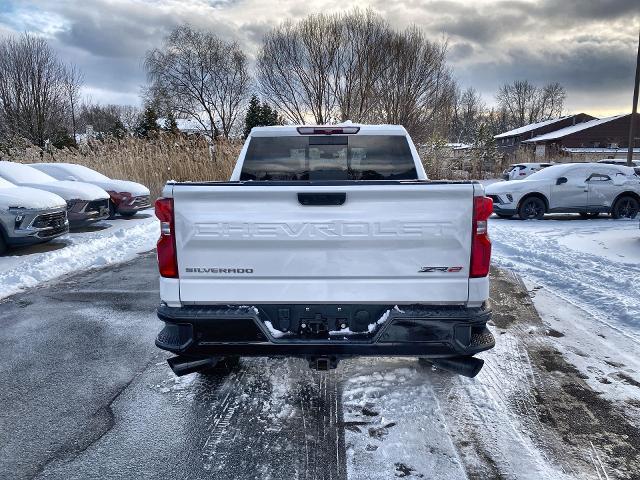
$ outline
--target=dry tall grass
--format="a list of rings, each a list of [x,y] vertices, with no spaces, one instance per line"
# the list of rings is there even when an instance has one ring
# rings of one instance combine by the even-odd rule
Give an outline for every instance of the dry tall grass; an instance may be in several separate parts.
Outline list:
[[[49,152],[33,146],[13,149],[2,158],[23,163],[48,162],[66,162],[84,165],[113,178],[136,181],[150,187],[152,198],[160,196],[163,186],[168,180],[191,181],[228,180],[242,147],[242,141],[219,141],[211,152],[207,142],[203,137],[162,134],[154,139],[144,139],[129,137],[120,140],[113,138],[102,141],[93,140],[77,149],[54,149]],[[458,154],[447,148],[430,148],[420,147],[419,152],[430,179],[460,180],[496,178],[510,162],[504,159],[489,166],[483,165],[473,150]]]
[[[120,140],[111,138],[104,141],[91,141],[77,149],[54,149],[50,152],[34,147],[11,151],[8,159],[24,163],[47,162],[66,162],[84,165],[100,172],[112,178],[129,180],[141,183],[149,187],[153,198],[159,197],[163,187],[167,180],[193,181],[228,180],[242,145],[239,141],[219,141],[211,153],[206,139],[196,136],[162,135],[150,140],[131,137]]]
[[[427,146],[422,146],[418,148],[419,154],[428,177],[432,180],[475,180],[499,178],[502,172],[510,163],[502,157],[497,158],[491,162],[483,162],[478,152],[474,149],[470,149],[457,152],[448,147],[434,148]]]

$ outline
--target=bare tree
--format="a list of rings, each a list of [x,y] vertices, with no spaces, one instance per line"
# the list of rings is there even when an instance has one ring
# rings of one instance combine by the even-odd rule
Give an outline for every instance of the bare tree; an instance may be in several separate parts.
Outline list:
[[[542,121],[561,116],[567,91],[558,83],[551,83],[541,88],[524,79],[500,87],[496,96],[499,107],[505,110],[508,115],[510,126],[514,128],[528,124]]]
[[[295,123],[304,123],[310,117],[318,124],[326,123],[332,119],[336,102],[334,82],[336,60],[340,46],[341,27],[336,15],[310,15],[296,24],[288,21],[275,28],[265,36],[257,61],[257,74],[263,95],[282,112],[287,119]]]
[[[430,42],[416,26],[401,32],[394,32],[380,16],[369,10],[363,12],[357,9],[345,14],[314,14],[296,23],[286,21],[267,34],[258,56],[257,75],[263,97],[271,103],[291,122],[304,123],[311,120],[319,124],[348,119],[363,122],[403,123],[418,140],[426,138],[437,130],[447,130],[435,121],[443,116],[443,110],[451,106],[455,91],[455,83],[446,64],[446,43]]]
[[[92,126],[94,131],[98,138],[103,138],[107,136],[113,136],[120,137],[124,135],[126,128],[121,119],[121,110],[122,106],[110,104],[104,105],[93,103],[83,103],[80,108],[78,122],[78,126],[84,130],[88,125]]]
[[[422,141],[434,133],[433,121],[443,107],[451,102],[455,93],[455,85],[450,71],[446,64],[446,44],[432,42],[426,39],[420,30],[414,26],[403,32],[393,34],[388,40],[385,50],[388,65],[384,70],[377,85],[378,111],[380,120],[386,123],[403,124],[417,141]]]
[[[451,138],[455,139],[459,142],[473,142],[481,124],[485,119],[486,113],[486,106],[479,92],[472,87],[469,87],[463,92],[456,91],[454,103],[454,116],[451,127]]]
[[[74,77],[74,102],[77,97],[77,88],[79,88],[80,77],[77,72],[73,73],[65,64],[61,62],[43,38],[26,33],[18,37],[8,37],[0,42],[0,123],[3,135],[25,138],[33,143],[44,147],[49,140],[53,140],[67,134],[64,126],[68,124],[66,115],[69,110],[69,78]]]
[[[126,131],[131,132],[134,130],[138,122],[141,113],[141,109],[135,106],[131,105],[116,105],[116,110],[119,118]]]
[[[223,136],[228,138],[238,119],[239,114],[247,99],[251,80],[248,72],[246,55],[240,50],[237,44],[224,44],[223,46],[220,65],[212,72],[215,86],[212,93],[216,100],[213,105],[219,119]]]
[[[230,43],[220,39],[212,33],[195,30],[187,25],[176,27],[165,40],[163,47],[147,52],[145,63],[152,96],[166,100],[176,116],[193,119],[199,123],[212,139],[217,138],[220,132],[225,136],[229,135],[248,96],[250,84],[246,56],[236,43]]]
[[[81,86],[84,82],[84,77],[74,64],[66,69],[64,81],[64,88],[66,93],[71,123],[71,130],[74,141],[77,133],[76,118],[76,111],[78,106]]]
[[[375,95],[376,83],[389,64],[386,60],[386,52],[381,46],[385,44],[386,40],[391,34],[389,24],[371,10],[367,10],[363,13],[357,9],[339,18],[341,30],[340,47],[337,53],[335,65],[334,91],[340,119],[344,121],[349,119],[362,122],[371,120],[377,99]]]

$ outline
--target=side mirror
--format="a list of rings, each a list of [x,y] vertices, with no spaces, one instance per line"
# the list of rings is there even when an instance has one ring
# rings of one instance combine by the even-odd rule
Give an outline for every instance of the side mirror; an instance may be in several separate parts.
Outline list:
[[[565,177],[559,177],[556,181],[556,185],[559,185],[564,184],[568,182],[568,179]]]

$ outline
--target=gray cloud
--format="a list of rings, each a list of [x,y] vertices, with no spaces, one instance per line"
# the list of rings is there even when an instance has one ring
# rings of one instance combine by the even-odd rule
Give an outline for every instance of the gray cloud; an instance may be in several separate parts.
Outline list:
[[[629,16],[636,17],[640,14],[640,7],[637,0],[545,0],[538,5],[531,5],[532,10],[537,16],[546,17],[566,18],[567,21],[597,20],[607,20]]]
[[[475,51],[474,47],[471,43],[465,42],[458,42],[450,45],[448,55],[449,60],[454,62],[463,60],[468,59],[472,56]]]
[[[523,77],[541,83],[558,80],[567,87],[570,101],[573,94],[583,102],[597,97],[599,106],[606,105],[606,98],[611,99],[611,108],[619,108],[621,91],[628,89],[633,75],[633,64],[640,10],[637,0],[489,0],[470,3],[460,0],[370,0],[370,5],[396,27],[402,28],[415,23],[434,39],[445,37],[449,42],[449,59],[463,87],[474,86],[482,92],[490,103],[499,84]],[[85,74],[87,86],[96,100],[120,98],[129,103],[145,82],[142,60],[146,51],[161,44],[162,39],[174,26],[184,23],[211,30],[223,38],[237,40],[252,58],[265,34],[273,25],[285,19],[295,19],[316,11],[342,11],[355,4],[355,0],[326,0],[321,4],[302,3],[296,0],[138,0],[127,2],[93,0],[89,3],[51,0],[11,0],[0,7],[0,35],[4,32],[30,30],[46,35],[65,61],[76,63]]]
[[[630,51],[618,45],[604,45],[580,43],[566,50],[559,51],[547,50],[535,52],[522,48],[512,48],[498,59],[472,63],[458,69],[459,78],[463,83],[475,86],[491,100],[500,84],[520,79],[526,79],[539,84],[557,81],[564,85],[568,92],[568,107],[587,111],[591,108],[606,109],[625,109],[630,102],[634,69],[634,57]],[[630,92],[627,100],[620,92]],[[582,104],[572,100],[572,96],[580,100]],[[611,98],[611,102],[607,105],[607,98]]]

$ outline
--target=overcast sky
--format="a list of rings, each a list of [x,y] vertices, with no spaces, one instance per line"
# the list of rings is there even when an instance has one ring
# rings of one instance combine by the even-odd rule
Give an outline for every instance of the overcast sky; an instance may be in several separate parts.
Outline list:
[[[97,0],[74,1],[54,0],[0,0],[0,36],[24,31],[35,32],[46,37],[64,60],[76,63],[84,73],[86,81],[85,93],[97,102],[138,104],[140,87],[146,82],[141,61],[146,50],[160,44],[163,37],[176,25],[186,23],[212,30],[221,36],[239,41],[250,56],[254,55],[266,30],[286,18],[299,18],[316,11],[337,11],[353,6],[372,7],[398,29],[415,22],[433,39],[447,38],[450,47],[449,60],[462,87],[473,86],[481,92],[487,103],[492,104],[499,84],[518,79],[528,79],[536,83],[561,82],[568,91],[566,107],[571,112],[583,111],[597,115],[616,114],[630,111],[640,15],[640,0],[504,0],[500,1],[410,0],[376,0],[368,2],[345,0],[304,1],[296,0]]]

